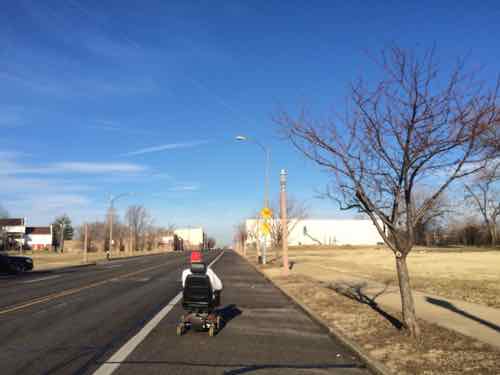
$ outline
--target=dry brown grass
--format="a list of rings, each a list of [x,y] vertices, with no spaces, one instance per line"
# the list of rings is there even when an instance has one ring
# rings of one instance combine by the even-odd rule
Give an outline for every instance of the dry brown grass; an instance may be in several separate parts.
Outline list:
[[[408,265],[410,272],[411,282],[414,289],[444,297],[482,304],[493,307],[500,308],[500,251],[490,251],[475,249],[442,249],[437,250],[422,248],[417,248],[408,256]],[[297,270],[303,271],[307,274],[308,268],[319,267],[327,273],[343,273],[370,279],[385,283],[396,283],[396,275],[394,259],[391,251],[384,247],[374,247],[310,248],[291,248],[290,253],[290,260],[296,263]]]
[[[316,313],[329,325],[338,329],[345,335],[362,346],[369,355],[383,363],[395,374],[498,374],[498,363],[500,363],[500,352],[488,345],[457,333],[423,321],[419,321],[424,338],[422,342],[418,344],[406,336],[404,332],[398,329],[377,311],[365,304],[358,302],[339,294],[325,286],[325,284],[301,275],[294,275],[287,278],[273,277],[274,281],[292,295],[306,305]],[[385,311],[396,319],[401,319],[400,314],[390,311]]]
[[[57,253],[50,251],[38,251],[30,253],[26,253],[22,254],[32,258],[34,262],[34,270],[40,270],[53,269],[62,267],[73,266],[84,264],[83,254],[80,252],[75,252]],[[87,263],[91,263],[107,259],[106,258],[106,253],[102,252],[89,252],[87,255]],[[160,251],[137,251],[133,253],[133,256],[139,256],[162,253],[166,252],[162,250]],[[116,252],[111,255],[112,259],[128,257],[132,255],[127,252]],[[19,255],[19,253],[15,252],[10,255]]]

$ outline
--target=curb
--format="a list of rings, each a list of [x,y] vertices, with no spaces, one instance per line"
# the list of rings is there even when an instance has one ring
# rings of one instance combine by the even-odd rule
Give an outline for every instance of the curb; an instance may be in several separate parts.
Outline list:
[[[237,252],[237,254],[248,263],[268,281],[274,285],[283,295],[296,305],[308,316],[315,322],[327,331],[329,336],[339,341],[354,352],[369,369],[374,373],[378,375],[392,375],[388,368],[380,362],[372,358],[368,355],[365,352],[359,345],[350,339],[336,328],[330,326],[320,317],[306,305],[298,299],[290,294],[266,275],[265,273],[247,259]]]

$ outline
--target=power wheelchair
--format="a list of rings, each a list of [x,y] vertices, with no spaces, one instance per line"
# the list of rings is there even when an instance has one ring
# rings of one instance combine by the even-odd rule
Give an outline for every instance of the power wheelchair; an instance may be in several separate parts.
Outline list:
[[[187,332],[191,328],[197,331],[208,331],[209,336],[215,336],[221,327],[222,323],[222,318],[217,312],[216,308],[220,303],[220,292],[215,292],[215,298],[209,277],[206,274],[207,266],[202,263],[193,263],[191,266],[191,274],[187,276],[183,292],[182,307],[186,312],[181,318],[176,328],[176,334],[180,336]]]

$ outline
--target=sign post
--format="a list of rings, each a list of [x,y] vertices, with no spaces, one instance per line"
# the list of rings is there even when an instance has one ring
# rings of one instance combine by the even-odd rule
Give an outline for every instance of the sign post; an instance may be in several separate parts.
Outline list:
[[[283,275],[287,276],[289,272],[288,247],[288,229],[287,206],[286,188],[287,180],[287,173],[285,169],[282,169],[280,175],[280,203],[281,217],[282,239]]]
[[[266,264],[267,246],[267,237],[269,236],[270,232],[270,225],[269,221],[271,218],[273,213],[271,209],[268,207],[264,207],[261,211],[260,213],[263,220],[263,221],[260,228],[263,236],[263,243],[262,260],[262,264]]]

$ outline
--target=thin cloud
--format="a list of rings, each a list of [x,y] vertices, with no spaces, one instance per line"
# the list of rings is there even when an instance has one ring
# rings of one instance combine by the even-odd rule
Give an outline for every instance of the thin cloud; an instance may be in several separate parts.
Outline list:
[[[202,140],[198,141],[179,143],[173,143],[160,145],[141,149],[123,154],[120,156],[130,156],[139,155],[158,152],[169,150],[184,148],[189,148],[198,146],[204,144],[209,143],[209,140]]]
[[[0,174],[9,175],[32,174],[54,174],[65,173],[88,174],[122,173],[130,174],[142,172],[148,169],[144,166],[130,163],[110,163],[88,162],[63,162],[55,163],[44,166],[35,167],[22,165],[8,161],[4,161],[0,160]]]
[[[120,126],[118,122],[113,121],[101,120],[97,120],[98,125],[90,125],[86,127],[90,129],[95,129],[103,131],[108,131],[121,133],[126,134],[152,135],[157,135],[158,133],[143,130],[131,129],[126,127]]]
[[[137,164],[125,163],[101,163],[79,162],[64,162],[60,163],[54,163],[53,168],[62,172],[90,173],[109,173],[118,172],[131,173],[144,171],[146,168],[143,166]]]
[[[174,192],[183,191],[197,191],[200,189],[199,185],[185,185],[181,186],[175,186],[169,189],[171,191],[176,191]]]

